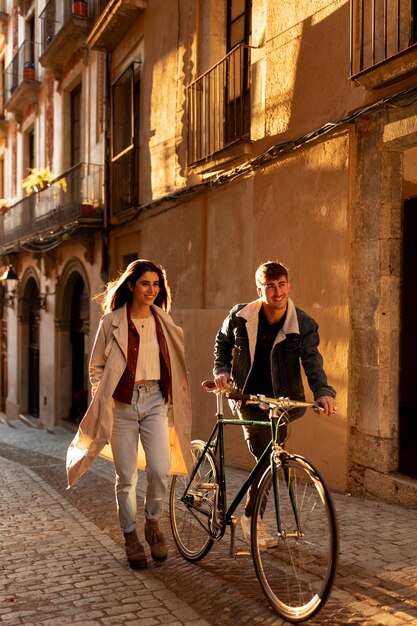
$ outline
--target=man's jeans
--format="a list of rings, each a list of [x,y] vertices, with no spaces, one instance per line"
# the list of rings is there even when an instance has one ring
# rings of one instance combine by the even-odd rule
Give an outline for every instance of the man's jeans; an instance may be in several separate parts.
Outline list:
[[[167,406],[161,393],[158,381],[150,381],[144,384],[135,385],[131,405],[115,402],[113,431],[111,441],[116,473],[115,493],[120,526],[124,532],[130,532],[135,528],[137,507],[136,488],[138,476],[137,467],[137,455],[139,434],[145,453],[146,459],[147,487],[144,507],[146,519],[156,520],[160,517],[165,499],[169,478],[170,457],[169,433],[167,415]]]
[[[254,457],[258,461],[271,439],[271,431],[270,427],[264,426],[243,426],[244,434],[249,450]],[[261,409],[260,407],[249,405],[241,408],[238,412],[240,419],[263,421],[269,421],[269,412]],[[259,482],[255,482],[248,489],[245,506],[245,515],[251,517],[252,515]],[[279,426],[279,435],[281,441],[286,439],[287,429],[286,425]],[[268,456],[263,463],[261,472],[259,476],[259,481],[270,463],[270,457]]]

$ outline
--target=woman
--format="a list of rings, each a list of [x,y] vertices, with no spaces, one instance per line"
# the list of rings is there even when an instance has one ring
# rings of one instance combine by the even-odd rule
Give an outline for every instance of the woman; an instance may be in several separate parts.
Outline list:
[[[146,568],[147,562],[144,546],[139,542],[136,530],[136,496],[137,468],[147,470],[147,489],[144,503],[145,521],[144,533],[154,561],[163,562],[167,557],[166,540],[158,524],[166,494],[170,473],[186,473],[191,464],[190,440],[191,416],[188,381],[185,364],[182,330],[174,324],[169,314],[171,299],[165,269],[147,260],[138,260],[131,263],[123,273],[95,298],[101,303],[104,314],[100,322],[90,360],[90,379],[92,387],[92,401],[68,450],[67,459],[68,486],[72,486],[83,474],[99,454],[114,461],[116,475],[115,494],[120,525],[124,534],[127,558],[131,569]]]

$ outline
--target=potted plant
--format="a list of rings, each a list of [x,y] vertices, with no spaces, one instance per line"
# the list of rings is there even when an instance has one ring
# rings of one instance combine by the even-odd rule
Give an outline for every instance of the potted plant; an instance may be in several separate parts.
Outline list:
[[[35,72],[35,67],[33,62],[29,61],[24,63],[24,67],[23,76],[25,80],[35,80],[36,75]]]
[[[86,199],[81,202],[80,209],[80,215],[83,217],[92,217],[94,212],[95,206],[96,204],[94,200],[88,199]]]
[[[63,189],[65,192],[67,188],[66,178],[62,178],[55,180],[55,176],[51,174],[49,167],[37,169],[38,168],[29,168],[29,175],[23,179],[21,185],[28,195],[34,192],[38,192],[48,187],[52,184]]]
[[[9,209],[11,205],[10,204],[10,200],[2,198],[4,199],[0,199],[0,215],[2,215],[6,213]]]
[[[87,17],[88,15],[88,5],[86,1],[84,0],[75,0],[72,5],[72,11],[73,15],[81,16],[83,17]]]

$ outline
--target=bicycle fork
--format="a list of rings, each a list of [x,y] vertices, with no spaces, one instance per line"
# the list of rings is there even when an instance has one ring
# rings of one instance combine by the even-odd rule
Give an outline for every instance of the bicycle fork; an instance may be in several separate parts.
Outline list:
[[[280,445],[275,443],[272,450],[272,461],[271,472],[273,484],[277,530],[278,536],[284,540],[287,538],[299,538],[304,537],[304,533],[301,527],[293,485],[293,479],[291,478],[289,469],[282,465],[281,458],[282,449]],[[279,496],[277,476],[277,467],[282,466],[285,479],[286,489],[288,493],[294,518],[295,528],[294,532],[289,532],[282,529],[279,508]]]

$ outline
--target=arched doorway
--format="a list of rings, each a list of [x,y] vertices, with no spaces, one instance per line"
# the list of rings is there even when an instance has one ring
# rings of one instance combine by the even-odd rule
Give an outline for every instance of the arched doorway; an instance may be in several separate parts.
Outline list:
[[[417,267],[416,244],[417,220],[417,197],[405,201],[403,209],[403,245],[402,256],[403,268],[401,300],[400,367],[399,402],[399,472],[413,478],[417,478],[417,457],[416,453],[417,439],[417,410],[415,374],[417,367]]]
[[[57,317],[55,322],[58,333],[58,363],[59,371],[58,378],[59,392],[57,396],[57,409],[59,418],[79,423],[87,407],[88,395],[88,367],[89,343],[89,289],[86,277],[81,263],[74,258],[65,268],[60,281],[63,290],[59,293],[57,305]]]
[[[79,423],[87,407],[88,390],[87,385],[87,377],[85,335],[88,331],[89,307],[89,300],[84,281],[80,274],[76,273],[73,277],[71,299],[70,339],[71,347],[71,361],[72,365],[71,378],[71,397],[72,399],[69,418]]]
[[[25,283],[22,300],[21,320],[22,332],[22,377],[21,381],[22,385],[21,389],[22,393],[21,412],[39,419],[39,348],[40,305],[38,283],[34,277],[30,276]]]

